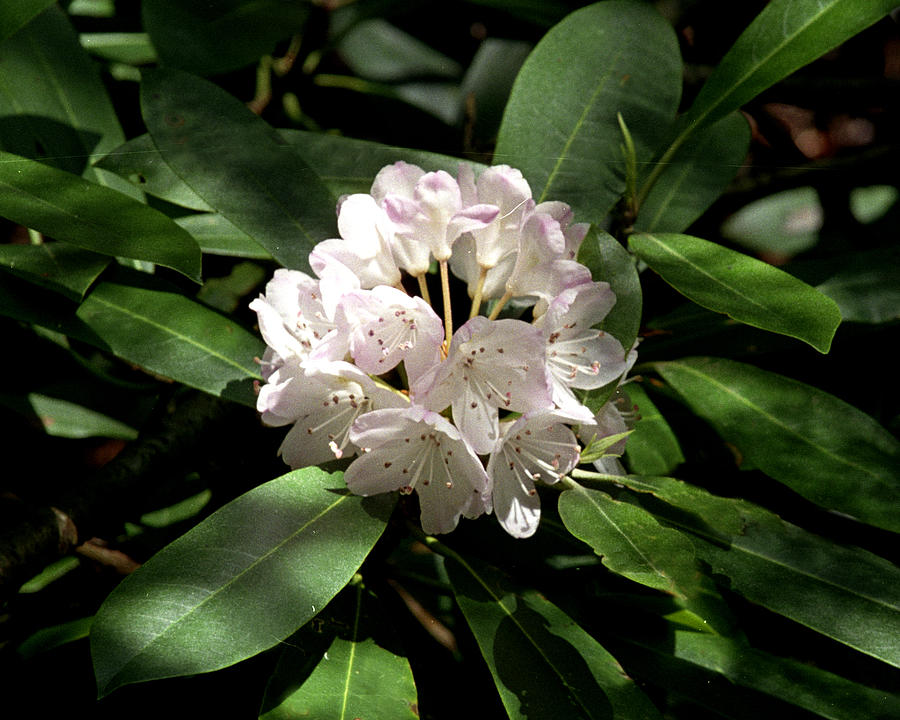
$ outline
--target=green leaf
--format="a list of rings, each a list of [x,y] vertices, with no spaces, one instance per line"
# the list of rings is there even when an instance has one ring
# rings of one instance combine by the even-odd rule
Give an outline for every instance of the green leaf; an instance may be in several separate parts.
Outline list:
[[[33,414],[38,417],[46,433],[50,436],[72,438],[102,437],[132,440],[137,437],[137,431],[125,423],[91,409],[70,401],[37,393],[29,393],[26,397],[26,402]],[[1,396],[0,403],[5,404]]]
[[[53,243],[44,243],[40,245],[24,245],[4,244],[0,245],[0,264],[11,272],[29,281],[43,286],[60,293],[73,300],[80,300],[110,261],[109,257],[74,247],[63,242]]]
[[[727,218],[720,228],[723,236],[748,249],[777,258],[788,258],[813,247],[819,242],[819,232],[824,221],[824,211],[815,188],[807,186],[776,193],[754,201],[739,209]]]
[[[511,720],[522,718],[609,718],[659,720],[660,715],[614,658],[570,617],[536,591],[514,587],[508,579],[497,571],[447,560],[446,567],[458,603],[488,665],[502,701]]]
[[[135,32],[102,32],[100,33],[83,33],[79,35],[79,40],[84,50],[93,55],[114,62],[136,65],[149,64],[158,61],[157,54],[147,34]]]
[[[638,409],[639,419],[628,439],[625,450],[627,463],[632,472],[643,475],[665,475],[671,472],[684,461],[678,441],[669,425],[648,396],[641,384],[632,382],[628,384],[624,389]]]
[[[209,254],[269,260],[272,256],[248,235],[239,229],[218,213],[200,213],[175,219],[176,223],[185,230],[196,240],[204,254]]]
[[[63,645],[88,637],[94,617],[90,616],[67,622],[54,626],[41,629],[30,636],[17,647],[17,652],[22,658],[29,659]]]
[[[428,171],[445,170],[455,177],[461,163],[471,165],[477,174],[484,169],[484,165],[454,157],[426,151],[395,147],[374,142],[321,133],[284,129],[278,131],[281,137],[293,147],[309,166],[315,168],[321,179],[335,196],[356,193],[369,193],[376,174],[384,167],[400,160],[417,165]]]
[[[564,525],[576,537],[590,545],[608,569],[646,586],[682,597],[695,596],[699,590],[700,573],[695,561],[691,541],[679,531],[660,525],[651,513],[635,505],[615,500],[605,493],[576,486],[564,491],[559,497],[559,513]]]
[[[630,249],[679,292],[703,307],[724,314],[746,324],[802,340],[826,354],[841,319],[840,311],[832,300],[800,280],[768,264],[711,242],[690,236],[674,234],[634,234],[629,239]]]
[[[640,208],[636,224],[636,230],[650,232],[683,232],[719,198],[746,159],[750,144],[750,128],[745,118],[740,113],[733,113],[695,135],[683,145],[655,184]]]
[[[101,697],[128,683],[206,672],[225,667],[272,647],[313,618],[352,577],[385,528],[395,498],[387,495],[366,499],[348,494],[340,474],[329,474],[315,467],[292,472],[259,486],[226,505],[157,554],[115,589],[98,611],[90,636],[95,673]]]
[[[338,49],[342,59],[356,75],[378,81],[387,82],[426,76],[450,78],[458,78],[462,73],[462,68],[457,62],[381,18],[375,18],[355,24],[341,39]]]
[[[114,149],[95,163],[95,167],[110,171],[129,181],[146,193],[180,206],[199,211],[210,211],[211,207],[172,170],[159,153],[149,133],[134,138]]]
[[[754,602],[849,646],[900,668],[900,648],[894,640],[900,633],[900,570],[891,562],[858,548],[838,544],[810,533],[749,502],[717,497],[695,486],[670,478],[624,476],[620,482],[633,490],[652,494],[675,508],[675,512],[663,512],[654,506],[656,514],[691,532],[697,556],[710,565],[713,573],[729,578],[730,588]]]
[[[146,73],[140,89],[144,120],[156,146],[169,166],[210,206],[269,251],[276,260],[290,268],[308,270],[308,254],[316,243],[336,235],[335,199],[317,176],[275,131],[238,100],[209,82],[176,70],[158,69]]]
[[[118,192],[41,163],[0,151],[0,215],[58,240],[64,240],[85,249],[108,255],[146,261],[174,269],[199,283],[201,264],[201,254],[196,242],[164,214]]]
[[[845,321],[879,324],[900,318],[900,250],[895,245],[867,252],[853,251],[851,255],[841,258],[840,267],[832,276],[816,287],[836,302],[841,311]]]
[[[608,282],[616,297],[616,303],[599,327],[617,338],[626,350],[630,349],[637,338],[641,320],[642,304],[642,294],[640,280],[634,259],[622,245],[609,234],[593,226],[579,248],[577,260],[591,270],[593,280]]]
[[[17,0],[16,2],[4,3],[0,9],[0,42],[15,33],[47,8],[54,4],[54,0]]]
[[[415,720],[418,716],[416,687],[408,660],[381,647],[370,637],[365,637],[360,626],[363,597],[362,586],[357,586],[356,612],[350,639],[335,638],[312,673],[297,690],[290,694],[271,710],[260,716],[261,720],[290,720],[304,717],[349,720],[356,718],[388,718],[400,720]],[[276,672],[280,670],[284,655]]]
[[[851,213],[858,222],[865,224],[874,223],[885,215],[896,203],[900,196],[900,189],[890,185],[875,185],[866,187],[858,187],[851,190],[849,200]]]
[[[243,0],[216,0],[215,4],[203,0],[145,0],[141,4],[143,25],[165,65],[191,71],[203,75],[218,75],[253,64],[261,57],[274,51],[277,43],[303,30],[309,11],[309,3],[303,0],[257,0],[250,2]]]
[[[681,94],[681,62],[674,30],[650,4],[625,0],[608,0],[577,10],[551,29],[526,60],[513,87],[500,130],[494,159],[520,169],[531,185],[536,201],[559,200],[571,205],[578,220],[600,223],[625,190],[621,133],[616,115],[621,113],[636,144],[638,162],[649,162],[671,127]]]
[[[676,361],[656,363],[654,367],[698,415],[710,422],[725,441],[734,445],[750,464],[823,507],[851,515],[873,525],[900,532],[900,518],[896,511],[900,498],[900,443],[872,418],[836,397],[803,383],[738,362],[713,358],[688,358]]]
[[[871,0],[861,3],[857,0],[772,0],[744,31],[706,81],[684,120],[693,127],[712,123],[736,110],[765,89],[849,39],[890,12],[897,4],[892,0]]]
[[[42,159],[55,166],[140,199],[141,193],[114,175],[92,168],[88,161],[92,156],[104,154],[124,141],[124,135],[114,108],[92,61],[83,49],[65,13],[59,7],[52,7],[36,17],[26,26],[2,44],[3,61],[0,67],[0,149],[34,159]],[[18,1],[2,5],[22,5]]]
[[[178,293],[157,287],[141,287],[105,282],[95,287],[78,309],[75,317],[92,333],[85,339],[107,349],[117,356],[157,374],[222,397],[253,406],[256,400],[251,386],[260,376],[253,358],[261,356],[264,346],[261,340],[231,320]]]

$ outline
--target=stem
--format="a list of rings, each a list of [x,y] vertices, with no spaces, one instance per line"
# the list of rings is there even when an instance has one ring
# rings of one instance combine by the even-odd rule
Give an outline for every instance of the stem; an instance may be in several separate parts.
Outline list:
[[[576,468],[569,472],[573,478],[578,478],[583,479],[617,483],[621,483],[622,478],[620,476],[616,475],[583,470]]]
[[[428,290],[426,278],[424,272],[423,274],[416,276],[419,286],[421,296],[425,302],[431,305],[430,295]]]
[[[442,290],[444,311],[445,333],[445,344],[449,353],[453,331],[451,301],[450,294],[447,260],[441,260],[439,264]]]
[[[480,267],[480,274],[474,295],[472,299],[472,304],[469,316],[470,319],[478,315],[482,301],[483,292],[486,278],[489,268]]]
[[[507,290],[503,296],[500,299],[493,309],[488,319],[491,320],[495,320],[502,310],[505,305],[513,296],[511,291]]]

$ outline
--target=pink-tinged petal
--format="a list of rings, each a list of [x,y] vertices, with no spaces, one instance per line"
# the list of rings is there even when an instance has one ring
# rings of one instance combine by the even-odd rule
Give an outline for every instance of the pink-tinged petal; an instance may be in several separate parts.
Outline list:
[[[555,201],[547,201],[536,206],[534,211],[548,214],[558,221],[565,237],[566,243],[565,258],[574,260],[577,256],[578,251],[583,240],[590,228],[588,223],[571,224],[574,214],[571,209],[566,203]]]
[[[464,163],[460,163],[458,167],[457,176],[457,182],[459,187],[463,207],[467,207],[473,205],[478,204],[479,201],[475,181],[474,171],[471,165]]]
[[[324,315],[330,320],[334,320],[336,307],[342,296],[346,293],[361,288],[360,279],[356,274],[329,251],[328,246],[319,242],[309,256],[309,261],[313,270],[320,279],[319,285],[320,297]]]
[[[370,193],[380,205],[388,195],[398,195],[409,198],[413,196],[416,184],[426,172],[419,167],[402,161],[399,161],[381,169],[374,179]]]
[[[367,495],[393,490],[409,493],[415,490],[419,496],[423,531],[430,533],[445,533],[455,529],[460,516],[476,517],[485,511],[489,488],[487,475],[480,461],[453,425],[444,418],[423,408],[412,406],[406,409],[375,411],[359,417],[351,432],[351,440],[367,450],[349,466],[344,477],[351,492]]]
[[[496,446],[489,460],[487,470],[492,480],[492,499],[494,512],[504,529],[513,537],[528,537],[535,532],[540,516],[540,505],[535,486],[535,480],[553,484],[574,468],[578,461],[580,449],[573,433],[564,423],[568,419],[559,413],[543,411],[525,414],[505,427],[502,440]]]
[[[281,358],[296,357],[300,358],[305,357],[306,351],[298,338],[287,329],[284,317],[280,315],[275,307],[269,304],[263,295],[249,303],[249,308],[257,314],[257,323],[264,340],[268,346],[276,352]]]

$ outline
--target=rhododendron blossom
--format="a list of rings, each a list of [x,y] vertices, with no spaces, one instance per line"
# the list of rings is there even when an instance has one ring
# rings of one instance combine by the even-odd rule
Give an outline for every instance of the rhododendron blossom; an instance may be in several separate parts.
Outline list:
[[[345,481],[352,492],[363,495],[394,491],[418,495],[423,530],[432,534],[452,531],[461,519],[495,512],[502,527],[516,538],[534,534],[541,518],[538,486],[555,484],[579,463],[581,448],[576,437],[598,438],[621,432],[621,413],[608,403],[595,413],[583,404],[584,393],[620,382],[635,359],[614,337],[597,329],[616,301],[608,283],[593,281],[589,269],[575,260],[588,226],[574,223],[571,208],[558,200],[536,204],[521,172],[505,165],[485,169],[476,177],[472,167],[462,164],[457,179],[444,171],[430,172],[400,161],[379,171],[368,194],[348,195],[338,203],[338,238],[324,239],[309,254],[314,277],[297,270],[278,269],[263,295],[252,302],[267,349],[261,361],[264,380],[256,402],[265,425],[290,427],[279,452],[293,468],[346,457]],[[465,285],[472,304],[468,316],[454,320],[452,298]],[[433,304],[428,291],[428,270],[437,263],[442,297]]]

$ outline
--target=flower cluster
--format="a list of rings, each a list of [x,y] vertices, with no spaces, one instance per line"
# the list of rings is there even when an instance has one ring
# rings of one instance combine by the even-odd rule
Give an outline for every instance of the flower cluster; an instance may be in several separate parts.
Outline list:
[[[459,519],[494,512],[505,530],[517,538],[533,535],[541,516],[535,482],[556,483],[579,462],[581,449],[572,427],[588,428],[590,435],[611,435],[620,429],[609,417],[618,411],[607,405],[597,415],[583,405],[575,391],[596,389],[621,379],[635,359],[615,338],[595,328],[616,302],[608,283],[593,281],[589,270],[574,259],[588,226],[573,223],[570,207],[560,202],[536,203],[521,172],[507,166],[488,167],[476,179],[469,165],[461,165],[457,178],[400,161],[379,171],[369,193],[344,196],[338,206],[339,238],[320,241],[309,256],[315,278],[297,270],[278,269],[262,295],[251,303],[268,348],[260,363],[265,383],[258,392],[258,408],[266,425],[291,426],[279,450],[285,462],[295,468],[356,455],[344,474],[350,491],[363,495],[395,491],[418,494],[424,531],[443,534],[456,528]],[[467,320],[454,329],[449,273],[467,284],[472,309]],[[440,276],[442,317],[432,307],[427,277],[434,266]],[[511,308],[518,317],[500,317]]]

